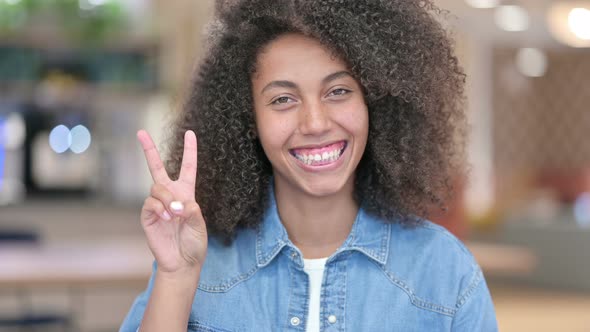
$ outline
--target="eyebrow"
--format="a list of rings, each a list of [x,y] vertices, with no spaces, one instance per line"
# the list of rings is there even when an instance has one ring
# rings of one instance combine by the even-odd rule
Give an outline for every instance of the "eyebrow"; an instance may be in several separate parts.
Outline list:
[[[280,87],[284,88],[297,89],[298,87],[296,84],[290,81],[282,80],[277,81],[273,81],[269,83],[261,90],[260,94],[263,94],[267,90]],[[340,78],[346,76],[353,76],[347,71],[340,71],[328,75],[322,79],[322,86],[332,81]]]

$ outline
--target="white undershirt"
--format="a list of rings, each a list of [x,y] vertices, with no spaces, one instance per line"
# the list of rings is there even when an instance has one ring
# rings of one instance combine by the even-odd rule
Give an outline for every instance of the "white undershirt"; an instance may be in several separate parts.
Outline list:
[[[328,258],[310,259],[303,259],[304,263],[304,271],[309,275],[309,307],[308,318],[306,328],[306,332],[319,332],[320,314],[320,298],[322,281],[325,264]]]

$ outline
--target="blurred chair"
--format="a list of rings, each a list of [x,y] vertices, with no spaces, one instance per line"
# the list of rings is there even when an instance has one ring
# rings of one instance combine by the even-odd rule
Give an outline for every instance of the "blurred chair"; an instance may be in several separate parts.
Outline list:
[[[12,243],[19,244],[25,244],[38,245],[40,241],[39,240],[39,235],[35,231],[13,230],[4,230],[0,229],[0,244]]]
[[[32,307],[30,290],[21,287],[16,295],[19,299],[21,304],[21,314],[16,317],[0,316],[0,331],[10,328],[17,329],[17,331],[35,331],[39,328],[49,328],[47,327],[59,328],[63,331],[73,331],[72,326],[72,320],[70,315],[49,313],[35,313]],[[23,245],[38,246],[40,243],[40,236],[36,231],[26,230],[18,230],[0,229],[0,250],[2,250],[2,245]]]

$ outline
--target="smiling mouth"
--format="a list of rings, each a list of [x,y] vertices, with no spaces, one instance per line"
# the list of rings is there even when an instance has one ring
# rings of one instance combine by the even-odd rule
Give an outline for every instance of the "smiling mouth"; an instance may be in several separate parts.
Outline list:
[[[322,147],[316,148],[300,148],[288,150],[290,154],[301,162],[307,165],[312,166],[319,166],[328,164],[332,163],[340,158],[345,150],[347,146],[348,142],[343,140]]]

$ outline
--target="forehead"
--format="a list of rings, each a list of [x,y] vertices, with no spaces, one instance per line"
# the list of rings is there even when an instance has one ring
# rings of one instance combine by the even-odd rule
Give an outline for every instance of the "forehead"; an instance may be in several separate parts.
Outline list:
[[[258,57],[256,69],[253,79],[258,80],[288,79],[325,77],[328,74],[338,71],[346,70],[347,67],[344,61],[334,55],[330,50],[315,39],[299,34],[286,34],[279,37],[264,47]]]

